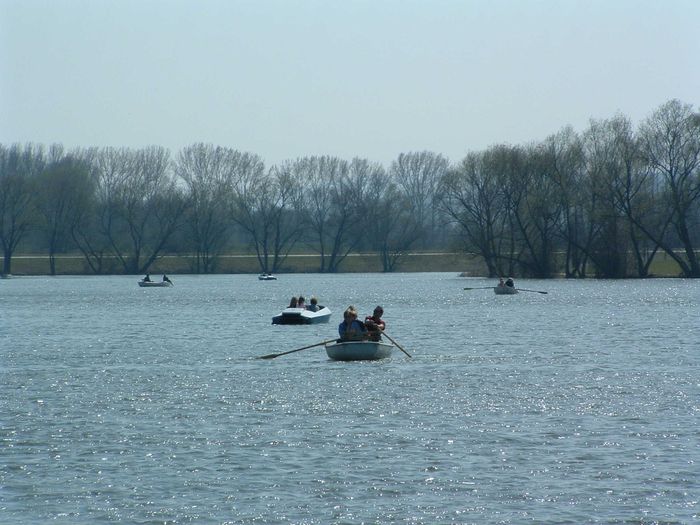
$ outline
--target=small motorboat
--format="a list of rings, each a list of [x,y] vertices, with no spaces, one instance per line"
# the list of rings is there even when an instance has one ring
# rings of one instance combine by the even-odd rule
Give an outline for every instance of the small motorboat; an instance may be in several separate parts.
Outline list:
[[[379,341],[344,341],[340,342],[336,342],[325,345],[327,354],[330,359],[341,361],[376,360],[389,358],[395,345]]]
[[[272,318],[272,324],[294,325],[305,324],[311,324],[326,323],[330,320],[331,313],[330,309],[324,306],[319,305],[319,309],[317,311],[313,311],[306,308],[287,308],[277,315]]]
[[[271,274],[265,273],[263,273],[258,276],[259,281],[260,280],[266,281],[273,280],[277,280],[277,277]]]
[[[496,295],[510,295],[517,294],[518,290],[514,287],[499,284],[493,288]]]
[[[173,286],[173,283],[169,281],[145,281],[141,280],[137,282],[140,287],[169,287]]]

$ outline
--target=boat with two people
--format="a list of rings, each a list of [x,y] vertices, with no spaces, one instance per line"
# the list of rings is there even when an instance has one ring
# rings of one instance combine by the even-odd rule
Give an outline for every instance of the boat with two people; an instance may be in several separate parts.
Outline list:
[[[148,273],[144,278],[137,282],[140,287],[169,287],[173,286],[172,281],[166,276],[168,275],[163,275],[162,281],[155,281],[151,280],[150,276]]]
[[[515,287],[513,279],[509,277],[505,282],[501,277],[499,280],[499,282],[495,288],[494,286],[494,291],[496,295],[513,295],[518,293],[518,291]]]
[[[394,345],[387,342],[366,340],[358,341],[348,341],[339,340],[325,345],[325,349],[328,357],[333,360],[342,361],[376,360],[390,358]]]

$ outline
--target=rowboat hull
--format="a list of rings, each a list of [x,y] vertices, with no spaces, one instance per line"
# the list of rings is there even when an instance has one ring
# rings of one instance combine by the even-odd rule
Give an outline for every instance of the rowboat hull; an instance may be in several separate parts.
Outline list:
[[[313,324],[328,323],[332,312],[326,307],[321,307],[318,311],[314,312],[304,308],[287,308],[277,315],[272,318],[272,324],[287,325],[298,325]]]
[[[501,286],[499,285],[493,288],[496,295],[513,295],[518,293],[518,290],[513,287],[505,286]]]
[[[260,280],[266,281],[273,280],[277,280],[277,277],[274,276],[269,274],[262,274],[258,276],[259,281]]]
[[[383,359],[390,357],[394,346],[388,343],[371,341],[352,341],[350,342],[338,342],[325,345],[326,351],[329,358],[334,360],[343,361],[376,360]]]
[[[173,286],[171,282],[164,281],[160,282],[150,281],[143,282],[145,281],[138,281],[138,285],[141,287],[168,287]]]

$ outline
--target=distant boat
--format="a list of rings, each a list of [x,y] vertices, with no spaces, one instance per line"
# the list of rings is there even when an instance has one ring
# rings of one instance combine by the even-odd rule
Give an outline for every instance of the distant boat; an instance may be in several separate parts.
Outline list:
[[[263,273],[258,276],[259,281],[260,280],[277,280],[277,277],[271,274],[265,273]]]
[[[331,313],[330,309],[324,306],[319,306],[319,310],[314,312],[305,308],[287,308],[277,315],[272,318],[272,324],[292,325],[307,324],[313,324],[326,323],[330,320]]]
[[[141,280],[137,282],[140,287],[169,287],[173,286],[172,282],[168,281],[162,281],[158,282],[154,281],[145,281]]]
[[[377,360],[390,357],[394,346],[391,344],[379,341],[344,341],[342,342],[336,342],[325,345],[327,354],[330,359],[342,361]]]
[[[500,284],[494,287],[494,291],[496,295],[511,295],[519,293],[517,292],[519,291],[515,288],[510,286],[504,285],[500,285]]]

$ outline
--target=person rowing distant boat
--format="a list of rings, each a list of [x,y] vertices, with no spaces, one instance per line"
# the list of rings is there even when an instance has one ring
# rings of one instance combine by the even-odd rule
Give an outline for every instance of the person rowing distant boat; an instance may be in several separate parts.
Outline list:
[[[514,288],[514,281],[512,277],[509,277],[505,282],[505,286],[507,286],[511,288]]]

